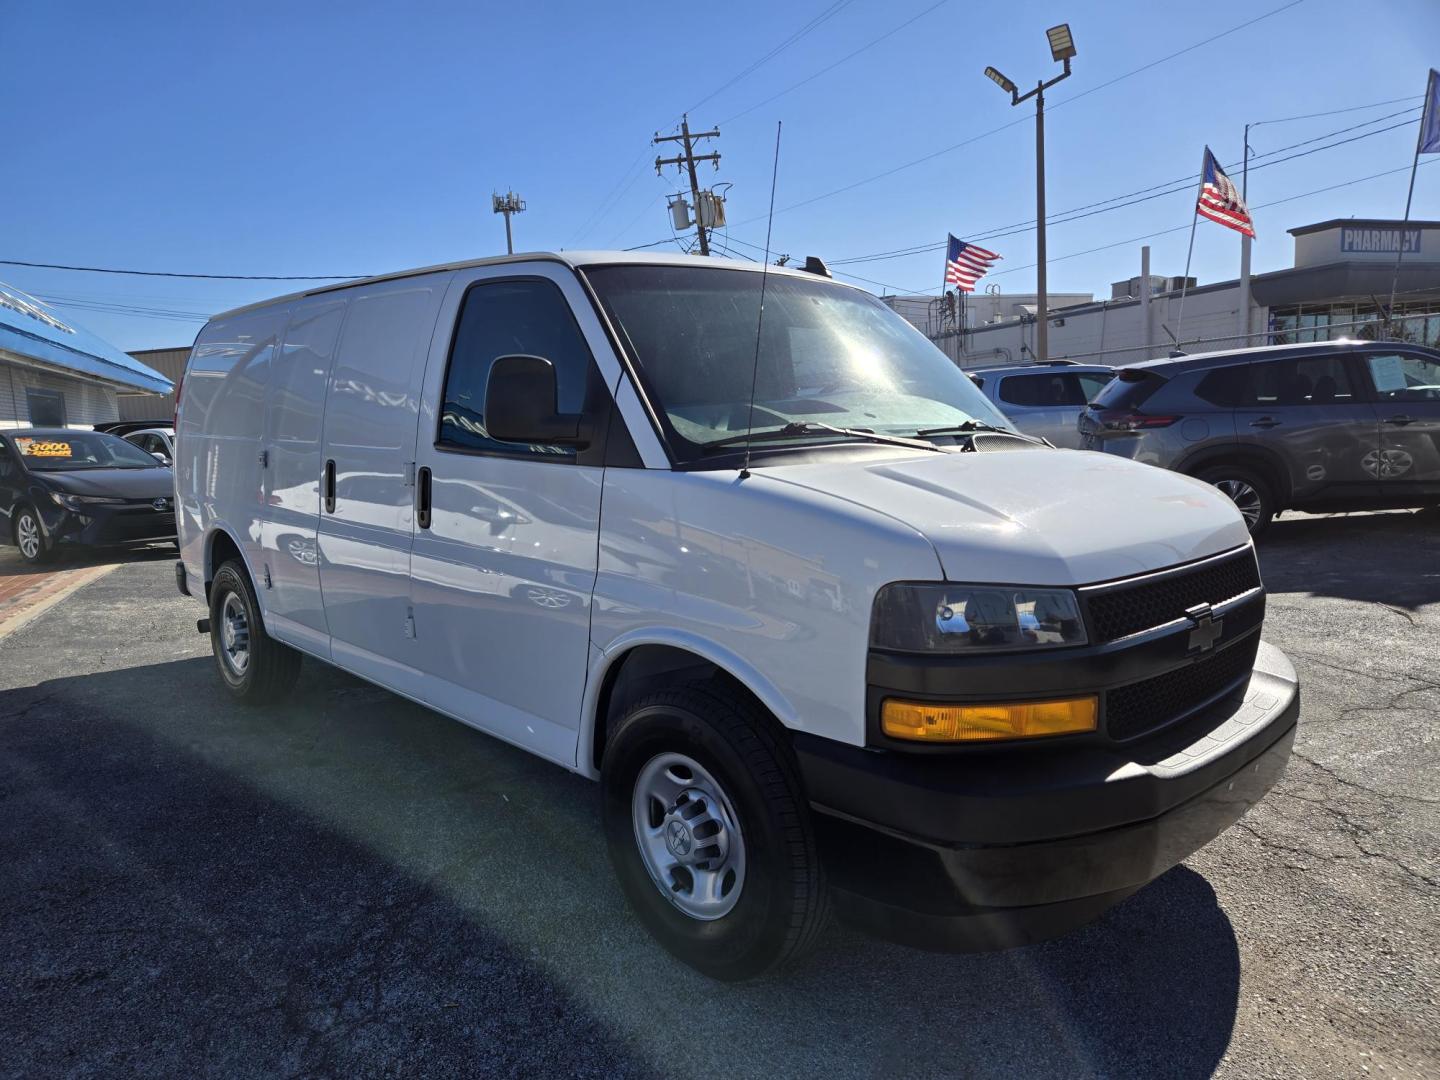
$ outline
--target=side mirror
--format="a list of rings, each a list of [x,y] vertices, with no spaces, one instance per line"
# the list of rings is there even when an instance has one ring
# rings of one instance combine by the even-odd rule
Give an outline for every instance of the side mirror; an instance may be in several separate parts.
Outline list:
[[[553,365],[547,358],[529,355],[511,355],[497,358],[491,367],[486,388],[483,423],[490,437],[503,442],[566,446],[578,449],[588,444],[588,438],[580,434],[581,414],[563,414],[558,411],[556,377]]]
[[[163,453],[158,451],[152,451],[151,456],[161,463],[168,466],[172,463],[169,457]]]

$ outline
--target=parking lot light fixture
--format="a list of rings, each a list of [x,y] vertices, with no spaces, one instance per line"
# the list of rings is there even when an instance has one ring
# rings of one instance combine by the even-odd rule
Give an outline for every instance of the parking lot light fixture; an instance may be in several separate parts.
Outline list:
[[[1013,95],[1017,94],[1017,88],[1015,84],[993,66],[986,66],[984,74],[1004,90],[1004,91]]]
[[[1036,240],[1037,296],[1035,320],[1035,346],[1033,352],[1036,361],[1042,363],[1048,360],[1048,320],[1044,140],[1044,91],[1071,74],[1071,60],[1077,53],[1068,23],[1062,23],[1046,31],[1053,59],[1063,64],[1063,71],[1051,79],[1038,82],[1036,88],[1022,95],[1013,82],[992,66],[985,69],[985,75],[1011,95],[1012,105],[1017,106],[1033,97],[1036,102],[1036,176],[1037,198]]]
[[[1076,55],[1076,50],[1068,23],[1062,23],[1045,31],[1050,44],[1053,59],[1057,62],[1068,61]]]

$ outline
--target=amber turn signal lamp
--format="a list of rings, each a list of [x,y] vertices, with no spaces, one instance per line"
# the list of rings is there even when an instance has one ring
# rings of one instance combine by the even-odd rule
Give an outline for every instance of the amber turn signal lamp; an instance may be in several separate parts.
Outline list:
[[[1098,698],[1092,696],[1044,701],[959,705],[915,702],[892,699],[883,702],[881,714],[883,732],[893,738],[933,743],[987,741],[1030,738],[1095,731],[1097,726]]]

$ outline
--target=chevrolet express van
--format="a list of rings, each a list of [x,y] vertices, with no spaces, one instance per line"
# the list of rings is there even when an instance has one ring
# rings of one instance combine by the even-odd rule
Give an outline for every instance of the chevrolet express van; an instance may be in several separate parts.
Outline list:
[[[624,894],[640,922],[681,960],[718,979],[754,977],[810,947],[831,910],[893,940],[933,949],[998,949],[1055,935],[1096,917],[1230,826],[1276,782],[1288,760],[1299,708],[1295,672],[1261,636],[1265,599],[1251,540],[1232,501],[1203,482],[1106,454],[1060,450],[1016,432],[956,365],[873,296],[816,273],[677,256],[566,253],[521,255],[410,271],[287,296],[214,317],[198,335],[180,391],[175,465],[183,592],[202,598],[220,680],[241,702],[274,702],[294,685],[303,655],[323,660],[600,783],[604,835]]]

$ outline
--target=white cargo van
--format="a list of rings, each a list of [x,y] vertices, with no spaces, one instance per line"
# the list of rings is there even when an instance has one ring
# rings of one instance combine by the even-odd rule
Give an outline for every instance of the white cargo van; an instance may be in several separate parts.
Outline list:
[[[300,293],[216,317],[199,334],[182,384],[175,459],[183,592],[203,598],[220,678],[242,702],[272,702],[294,685],[302,654],[328,662],[600,782],[605,834],[620,883],[637,917],[677,957],[719,979],[752,977],[811,945],[833,901],[847,919],[901,942],[932,948],[998,948],[1049,937],[1095,917],[1225,830],[1274,784],[1288,760],[1299,706],[1295,676],[1284,656],[1260,640],[1265,599],[1250,538],[1232,502],[1203,482],[1108,455],[1060,450],[1016,433],[955,365],[874,297],[818,274],[683,257],[567,253],[525,255],[429,268]]]

